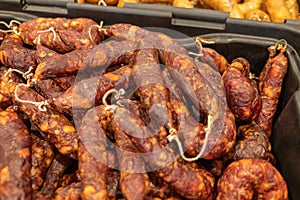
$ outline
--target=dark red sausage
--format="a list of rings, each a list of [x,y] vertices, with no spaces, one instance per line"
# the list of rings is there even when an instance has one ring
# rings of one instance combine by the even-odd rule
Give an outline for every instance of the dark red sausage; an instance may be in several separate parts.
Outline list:
[[[279,53],[274,57],[269,59],[263,69],[259,77],[259,83],[260,93],[262,101],[262,106],[261,111],[255,119],[255,121],[267,134],[269,136],[271,135],[273,118],[275,114],[278,102],[282,87],[283,81],[288,69],[288,58],[284,55],[285,47],[282,47]]]
[[[30,175],[31,163],[31,138],[27,128],[22,119],[21,120],[16,112],[0,110],[0,127],[1,131],[0,138],[1,143],[0,144],[0,199],[21,199],[30,200],[32,197],[31,179]]]
[[[23,42],[20,36],[16,34],[8,34],[4,39],[0,47],[0,59],[3,65],[26,72],[29,68],[30,67],[35,68],[37,65],[36,58],[37,60],[36,54],[37,54],[36,50],[26,48],[23,46]]]

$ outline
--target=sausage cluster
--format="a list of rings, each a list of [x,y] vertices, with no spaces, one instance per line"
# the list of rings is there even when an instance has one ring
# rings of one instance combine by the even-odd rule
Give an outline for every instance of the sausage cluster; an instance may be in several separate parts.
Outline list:
[[[0,156],[0,198],[27,199],[190,199],[211,199],[260,198],[287,199],[287,186],[276,166],[269,139],[272,131],[272,122],[276,109],[284,77],[287,71],[288,61],[285,55],[285,45],[279,42],[268,48],[270,56],[257,79],[253,79],[249,63],[246,58],[239,57],[230,62],[215,50],[207,47],[201,49],[197,58],[191,57],[188,51],[175,40],[162,33],[149,31],[140,27],[128,24],[114,24],[105,30],[91,19],[83,18],[68,19],[64,18],[38,18],[19,24],[10,34],[4,34],[0,48],[0,57],[2,65],[0,69]]]

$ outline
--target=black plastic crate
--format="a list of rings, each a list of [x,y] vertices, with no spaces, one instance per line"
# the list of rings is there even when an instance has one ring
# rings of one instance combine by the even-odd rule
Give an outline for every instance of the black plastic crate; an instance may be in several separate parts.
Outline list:
[[[119,9],[114,7],[107,8],[91,5],[80,5],[72,3],[66,3],[66,8],[61,7],[58,9],[65,9],[67,14],[51,14],[59,7],[52,8],[50,13],[42,11],[10,10],[0,10],[0,19],[8,22],[13,19],[21,21],[26,21],[40,16],[53,17],[63,16],[68,17],[89,17],[97,21],[103,20],[107,26],[116,23],[132,23],[140,26],[153,27],[162,27],[177,31],[181,33],[177,39],[182,45],[191,50],[195,50],[194,36],[199,36],[205,38],[214,40],[215,44],[209,45],[222,54],[230,61],[238,56],[242,56],[248,59],[251,64],[251,70],[256,73],[260,71],[268,57],[267,47],[275,43],[277,40],[282,38],[287,40],[289,44],[286,51],[286,54],[289,60],[289,68],[284,83],[276,115],[274,121],[272,140],[273,150],[278,161],[279,169],[286,180],[289,188],[289,196],[291,200],[295,200],[300,199],[300,170],[298,166],[300,159],[298,155],[300,152],[300,105],[300,60],[297,51],[300,52],[300,40],[297,40],[300,35],[296,25],[287,23],[281,24],[267,23],[234,19],[222,18],[225,13],[220,13],[220,16],[206,18],[202,18],[202,23],[200,27],[187,22],[194,21],[204,16],[194,16],[194,14],[189,14],[184,25],[176,25],[172,12],[154,11],[141,11],[128,8]],[[207,26],[204,25],[207,19]],[[256,30],[260,32],[252,32]],[[214,24],[219,26],[214,27]],[[265,37],[269,34],[270,37]],[[184,37],[184,35],[191,37]],[[133,10],[135,14],[132,14]]]

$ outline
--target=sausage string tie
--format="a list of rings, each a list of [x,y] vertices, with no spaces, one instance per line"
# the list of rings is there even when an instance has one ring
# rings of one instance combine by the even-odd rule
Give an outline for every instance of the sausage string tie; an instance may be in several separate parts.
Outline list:
[[[14,93],[16,100],[22,103],[29,103],[37,106],[39,110],[43,112],[47,111],[46,105],[48,105],[48,101],[46,100],[39,102],[35,102],[33,101],[20,99],[17,94],[17,89],[18,91],[19,87],[23,86],[26,87],[30,87],[30,85],[28,82],[27,84],[21,83],[22,84],[18,84],[15,89],[14,92]]]
[[[107,106],[106,110],[111,110],[112,112],[115,111],[115,110],[117,106],[124,107],[120,101],[120,99],[122,99],[126,92],[122,87],[120,90],[115,89],[111,89],[106,92],[103,96],[102,99],[102,103]],[[108,104],[106,99],[107,99],[110,94],[114,94],[114,98],[118,101],[116,101],[116,105],[113,104],[111,105]]]
[[[210,115],[208,115],[207,123],[207,127],[204,129],[206,133],[205,136],[203,145],[200,152],[194,157],[185,157],[183,149],[182,144],[177,134],[171,134],[167,136],[168,141],[170,142],[175,141],[177,145],[181,156],[185,161],[192,162],[197,160],[202,157],[205,150],[208,142],[208,138],[211,132],[211,128],[212,122],[211,124],[212,118],[212,116]]]
[[[89,28],[88,32],[90,40],[93,42],[95,41],[93,40],[91,32],[92,28],[97,27],[99,32],[103,30],[103,23],[105,22],[101,21],[99,25],[93,25]]]
[[[278,40],[274,46],[275,46],[275,48],[281,52],[285,52],[286,49],[288,44],[286,40],[285,39],[281,39],[279,40]]]
[[[33,68],[31,65],[28,70],[25,72],[23,72],[17,69],[10,68],[5,72],[4,76],[9,76],[11,79],[11,73],[13,72],[17,72],[17,73],[22,75],[22,76],[25,80],[29,80],[33,75],[33,73],[31,72],[33,69]]]
[[[259,79],[255,74],[250,72],[249,74],[249,78],[252,80],[258,80]]]
[[[17,31],[17,28],[19,28],[15,25],[13,24],[17,24],[19,25],[22,23],[16,20],[11,20],[9,24],[5,23],[7,22],[1,21],[0,20],[0,24],[2,24],[9,29],[11,30],[0,30],[2,32],[7,33],[11,33],[11,32],[16,34],[19,35],[21,34]]]
[[[57,40],[56,39],[56,33],[54,27],[50,27],[49,29],[37,31],[37,36],[38,34],[37,38],[33,41],[33,43],[38,44],[40,44],[40,34],[43,33],[48,32],[52,32],[53,34],[53,41]]]
[[[212,44],[216,43],[212,40],[206,39],[200,37],[196,37],[195,41],[198,49],[198,53],[190,52],[189,51],[189,55],[193,55],[197,57],[194,58],[196,59],[203,56],[203,47],[202,43],[208,44]]]
[[[98,6],[107,6],[106,2],[104,1],[106,0],[99,0],[98,2]]]
[[[17,91],[21,86],[28,87],[30,87],[31,86],[30,81],[30,79],[33,75],[32,71],[33,67],[29,67],[29,69],[25,72],[19,71],[21,70],[13,69],[11,68],[7,70],[7,72],[3,75],[11,77],[11,73],[13,72],[17,72],[17,73],[21,74],[24,79],[27,80],[27,84],[21,83],[17,85],[16,86],[14,91],[14,95],[17,101],[24,103],[29,103],[37,106],[39,110],[44,112],[48,109],[46,109],[46,105],[48,105],[48,101],[46,100],[39,102],[35,102],[33,101],[20,99],[18,96]]]

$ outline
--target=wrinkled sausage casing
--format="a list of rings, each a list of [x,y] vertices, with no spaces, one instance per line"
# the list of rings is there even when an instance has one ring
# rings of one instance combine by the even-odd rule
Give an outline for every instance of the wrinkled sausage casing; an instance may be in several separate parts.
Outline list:
[[[83,65],[84,60],[91,50],[92,49],[81,49],[72,51],[64,54],[60,54],[43,46],[39,45],[37,47],[37,59],[38,63],[34,76],[35,80],[36,78],[36,83],[43,79],[48,78],[55,78],[62,77],[73,74],[82,68],[84,64]]]
[[[145,48],[138,50],[134,58],[133,71],[133,78],[138,88],[139,97],[142,104],[144,108],[151,117],[155,121],[158,126],[164,126],[169,129],[174,128],[172,116],[170,109],[170,100],[169,91],[163,83],[163,79],[162,74],[159,63],[158,56],[158,50],[154,49]],[[155,129],[160,127],[152,127]]]
[[[145,195],[149,192],[150,188],[149,178],[145,168],[145,164],[143,160],[141,155],[128,136],[118,127],[116,123],[112,122],[112,130],[114,131],[116,139],[117,152],[119,160],[120,168],[120,185],[123,195],[128,199],[144,199]]]
[[[55,157],[51,163],[51,164],[45,176],[45,180],[42,188],[41,189],[42,193],[48,196],[52,196],[57,188],[58,188],[62,178],[65,171],[70,165],[72,160],[68,157],[59,153],[56,153]]]
[[[96,26],[97,24],[96,22],[91,19],[85,18],[76,18],[72,19],[64,18],[44,18],[40,17],[32,20],[27,21],[21,24],[18,28],[18,30],[25,44],[29,45],[34,46],[34,41],[38,36],[38,31],[43,31],[48,29],[52,27],[56,30],[69,30],[78,32],[82,33],[83,32],[88,32],[91,26]]]
[[[30,66],[35,68],[37,66],[36,59],[36,50],[26,48],[23,46],[23,42],[20,36],[16,34],[8,34],[4,39],[0,47],[0,59],[3,65],[20,70],[24,72],[28,70]]]
[[[157,33],[148,31],[139,27],[128,24],[114,24],[105,32],[109,36],[113,36],[118,39],[123,39],[134,42],[142,41],[147,42],[149,48],[154,47],[159,50],[159,56],[163,63],[168,67],[172,69],[171,74],[177,81],[181,89],[185,92],[192,102],[204,112],[212,116],[210,124],[211,128],[208,141],[209,141],[205,151],[203,155],[206,154],[206,159],[213,159],[221,156],[228,152],[232,147],[234,143],[236,134],[234,117],[230,109],[226,106],[220,105],[223,100],[221,97],[214,94],[212,86],[208,85],[199,71],[198,71],[193,59],[188,55],[188,51],[175,40],[161,33]],[[226,146],[221,140],[226,138],[228,142]]]
[[[78,156],[79,164],[78,164],[80,175],[82,179],[82,192],[81,197],[84,199],[107,199],[107,184],[108,162],[106,147],[106,136],[105,132],[110,122],[112,117],[112,113],[106,109],[106,105],[101,105],[91,109],[87,112],[83,118],[79,131],[79,147]]]
[[[83,33],[78,32],[69,30],[55,30],[55,32],[44,32],[38,35],[38,44],[40,44],[59,53],[66,53],[75,50],[83,49],[88,48],[94,48],[100,41],[100,37],[97,31],[95,34],[91,34],[91,38],[90,39],[89,32],[87,31]]]
[[[273,58],[269,58],[261,73],[259,77],[259,87],[262,104],[261,112],[259,114],[255,119],[255,121],[267,134],[270,137],[272,129],[272,125],[274,116],[276,111],[278,102],[282,87],[284,77],[287,72],[288,68],[288,60],[284,53],[285,52],[281,52]]]
[[[39,190],[43,184],[45,175],[49,167],[55,156],[54,148],[53,147],[49,142],[42,139],[36,136],[32,135],[32,144],[31,148],[32,154],[32,165],[31,169],[32,185],[32,189],[35,190]]]
[[[272,164],[267,161],[260,159],[255,158],[253,159],[243,159],[233,162],[226,168],[218,182],[218,192],[217,200],[221,200],[242,199],[250,200],[254,198],[261,199],[265,199],[288,200],[288,194],[286,182],[278,171]]]
[[[37,106],[27,102],[21,102],[14,98],[14,103],[19,106],[22,111],[29,117],[31,122],[37,126],[41,132],[45,134],[47,139],[63,154],[71,157],[76,159],[77,155],[78,145],[78,135],[76,130],[74,126],[69,119],[62,114],[58,112],[54,109],[50,107],[47,107],[46,111],[41,111]],[[16,89],[16,93],[19,98],[23,100],[28,100],[36,102],[41,102],[45,100],[44,98],[31,88],[27,87],[20,87]]]
[[[0,128],[1,132],[0,137],[1,144],[0,145],[0,199],[21,199],[30,200],[32,193],[30,172],[31,164],[31,138],[27,128],[24,123],[22,119],[14,112],[0,110]]]
[[[210,173],[205,170],[201,171],[197,171],[190,167],[182,164],[177,161],[175,157],[174,152],[169,148],[163,148],[159,143],[156,137],[149,137],[150,133],[145,126],[141,119],[137,116],[136,111],[131,110],[131,112],[124,108],[117,108],[115,116],[113,120],[130,138],[135,145],[143,155],[143,157],[150,169],[156,171],[157,175],[170,185],[177,193],[188,199],[211,199],[214,182],[214,179]],[[177,177],[181,177],[180,179]]]
[[[233,148],[229,154],[227,154],[227,155],[229,159],[238,160],[245,158],[258,158],[270,161],[272,163],[274,162],[272,153],[271,152],[271,144],[267,135],[258,125],[253,122],[248,124],[239,126],[238,129],[237,140]]]
[[[222,79],[225,87],[228,104],[237,119],[244,121],[250,121],[254,119],[259,113],[261,109],[261,98],[257,87],[255,82],[248,77],[250,73],[250,65],[245,58],[240,57],[233,60],[232,62],[224,72],[222,76]]]

